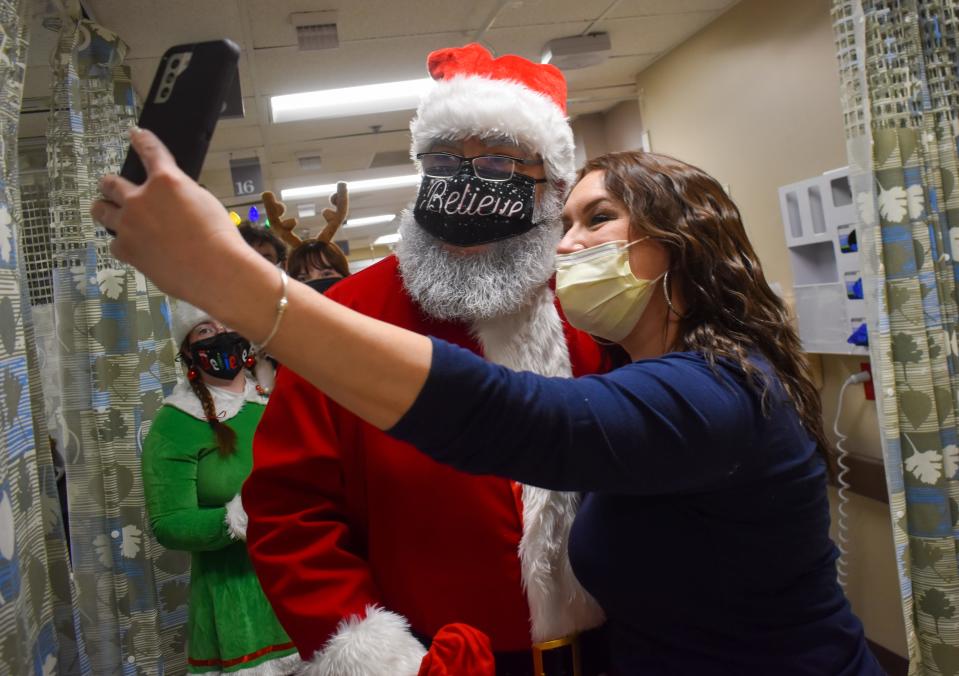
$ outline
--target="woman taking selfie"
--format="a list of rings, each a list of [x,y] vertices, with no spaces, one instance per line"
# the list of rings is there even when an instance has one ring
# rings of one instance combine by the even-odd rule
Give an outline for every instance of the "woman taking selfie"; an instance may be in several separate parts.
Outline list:
[[[259,338],[287,365],[355,414],[438,460],[467,472],[494,474],[553,489],[587,491],[570,536],[570,557],[577,577],[606,610],[614,674],[859,675],[882,673],[835,578],[836,549],[828,537],[825,449],[818,399],[785,308],[766,283],[735,207],[714,179],[689,164],[649,153],[617,153],[587,163],[563,210],[567,229],[557,257],[556,292],[570,323],[624,349],[630,362],[606,375],[571,379],[512,372],[441,341],[414,334],[355,313],[288,280],[246,248],[215,199],[184,176],[152,133],[135,131],[132,144],[150,171],[150,179],[140,188],[111,176],[100,185],[107,200],[94,204],[93,216],[117,232],[113,253],[141,269],[168,293],[197,303],[245,333]],[[211,251],[230,264],[210,269],[199,264]]]
[[[238,492],[252,468],[252,439],[266,402],[254,380],[245,372],[254,365],[247,340],[220,325],[205,312],[180,301],[173,308],[173,336],[180,349],[179,358],[187,369],[187,381],[178,384],[155,418],[145,442],[142,460],[143,479],[149,517],[157,541],[167,549],[191,551],[191,583],[188,623],[188,673],[236,674],[242,676],[277,676],[294,673],[301,663],[292,643],[280,625],[262,591],[245,546],[246,518]]]

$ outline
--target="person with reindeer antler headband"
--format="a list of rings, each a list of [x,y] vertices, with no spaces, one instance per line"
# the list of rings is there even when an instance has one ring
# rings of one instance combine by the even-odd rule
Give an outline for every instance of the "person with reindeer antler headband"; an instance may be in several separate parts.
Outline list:
[[[277,200],[271,191],[262,194],[265,207],[271,223],[282,239],[290,245],[291,251],[286,266],[289,277],[305,283],[319,292],[324,293],[337,282],[350,275],[348,260],[346,256],[333,239],[340,226],[345,222],[349,211],[349,200],[346,182],[337,182],[337,192],[329,198],[334,209],[327,208],[323,210],[322,214],[327,224],[315,239],[302,240],[293,232],[297,225],[296,218],[284,218],[285,205]]]

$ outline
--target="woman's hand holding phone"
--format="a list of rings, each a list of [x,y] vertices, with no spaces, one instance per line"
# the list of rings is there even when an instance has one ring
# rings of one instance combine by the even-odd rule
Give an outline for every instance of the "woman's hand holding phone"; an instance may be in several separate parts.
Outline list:
[[[110,249],[115,257],[136,267],[166,293],[202,307],[218,317],[215,309],[234,301],[239,280],[238,267],[247,270],[244,258],[260,258],[246,244],[217,199],[183,172],[167,149],[151,131],[135,128],[131,133],[131,147],[139,156],[146,170],[147,180],[139,186],[117,175],[108,175],[99,182],[104,199],[93,202],[91,213],[97,221],[116,233]],[[269,289],[275,284],[276,271],[270,266]]]

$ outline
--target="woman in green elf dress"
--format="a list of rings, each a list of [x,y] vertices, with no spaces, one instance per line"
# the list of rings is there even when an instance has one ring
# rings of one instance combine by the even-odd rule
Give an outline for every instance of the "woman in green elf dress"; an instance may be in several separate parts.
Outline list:
[[[248,555],[245,542],[246,518],[239,495],[242,484],[252,469],[252,439],[266,402],[264,394],[245,370],[253,366],[249,343],[193,306],[180,302],[173,309],[173,334],[180,348],[179,358],[188,369],[188,381],[179,383],[157,414],[145,443],[142,465],[147,506],[156,538],[165,548],[192,552],[191,589],[188,624],[188,672],[202,674],[230,673],[245,676],[277,676],[294,673],[301,664],[294,645],[280,625],[262,591]]]

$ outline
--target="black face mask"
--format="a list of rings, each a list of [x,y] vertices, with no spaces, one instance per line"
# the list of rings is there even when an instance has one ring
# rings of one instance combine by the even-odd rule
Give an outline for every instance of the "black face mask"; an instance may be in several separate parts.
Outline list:
[[[536,180],[521,174],[515,174],[508,181],[488,181],[475,177],[468,162],[464,167],[457,175],[447,178],[423,177],[413,212],[416,222],[433,236],[452,245],[466,247],[484,244],[520,235],[534,228],[533,214]]]
[[[328,278],[314,279],[306,281],[305,284],[322,294],[326,292],[329,288],[343,279],[339,277],[330,277]]]
[[[190,347],[192,364],[209,375],[223,380],[233,380],[244,366],[250,351],[250,343],[236,332],[225,332],[193,343]]]

